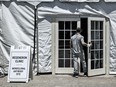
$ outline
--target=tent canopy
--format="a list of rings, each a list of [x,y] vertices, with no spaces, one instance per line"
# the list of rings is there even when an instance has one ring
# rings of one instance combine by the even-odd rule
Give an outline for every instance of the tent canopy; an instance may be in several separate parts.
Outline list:
[[[67,2],[99,2],[101,0],[58,0],[62,2],[64,1]],[[16,1],[20,1],[33,2],[53,2],[55,0],[18,0]],[[116,2],[116,0],[103,0],[106,2]],[[0,0],[3,1],[12,1],[10,0]]]
[[[55,0],[15,0],[21,2],[26,2],[34,6],[37,6],[39,3],[44,2],[53,2]],[[65,2],[99,2],[101,0],[60,0],[58,1]],[[116,0],[103,0],[106,2],[116,2]],[[0,0],[3,1],[12,1],[10,0]]]

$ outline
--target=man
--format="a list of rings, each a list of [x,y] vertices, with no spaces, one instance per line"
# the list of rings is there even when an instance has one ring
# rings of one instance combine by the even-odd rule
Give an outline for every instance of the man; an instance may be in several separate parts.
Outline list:
[[[82,28],[77,28],[76,33],[76,34],[71,37],[70,44],[70,49],[72,50],[74,61],[74,77],[78,78],[78,64],[77,60],[78,62],[78,57],[80,57],[81,63],[82,61],[84,75],[87,75],[86,64],[85,60],[85,56],[83,48],[83,45],[87,47],[91,47],[92,45],[93,44],[88,44],[84,42],[84,37],[80,34],[82,30],[80,29]]]

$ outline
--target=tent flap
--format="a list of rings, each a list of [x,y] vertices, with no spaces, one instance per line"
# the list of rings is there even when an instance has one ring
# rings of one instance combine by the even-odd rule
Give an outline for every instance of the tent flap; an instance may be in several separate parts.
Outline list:
[[[99,0],[59,0],[62,2],[99,2]]]
[[[0,22],[2,19],[2,3],[0,1]]]
[[[116,0],[103,0],[106,2],[116,2]]]
[[[38,47],[39,51],[39,65],[38,69],[39,67],[39,72],[51,72],[51,18],[47,18],[45,19],[39,19],[39,28],[38,26],[39,32],[38,31],[39,35],[39,41],[38,39],[39,43],[38,41],[39,45],[39,49]]]
[[[41,3],[38,8],[38,12],[39,16],[38,14],[39,19],[41,18],[45,18],[49,16],[52,17],[62,17],[59,15],[65,15],[66,18],[66,15],[73,17],[73,15],[79,15],[80,13],[80,16],[84,16],[82,15],[86,16],[91,15],[95,17],[98,16],[110,18],[109,19],[111,25],[110,26],[111,33],[110,31],[110,72],[116,72],[116,7],[115,3],[106,3],[102,0],[99,1],[101,2],[95,3],[62,3],[57,0],[52,3]],[[41,24],[40,26],[42,26]],[[49,45],[48,46],[49,48]]]
[[[33,44],[34,36],[34,8],[33,6],[28,4],[29,3],[21,2],[14,1],[12,2],[3,2],[2,5],[2,19],[0,23],[0,26],[2,30],[1,37],[1,38],[3,41],[4,42],[0,44],[2,45],[0,45],[3,52],[3,56],[9,61],[10,53],[10,47],[8,47],[13,45],[16,46],[22,45],[31,46],[33,50],[33,48],[34,42]]]
[[[16,1],[21,1],[32,2],[53,2],[55,0],[18,0]]]
[[[11,1],[9,0],[0,0],[1,1]]]

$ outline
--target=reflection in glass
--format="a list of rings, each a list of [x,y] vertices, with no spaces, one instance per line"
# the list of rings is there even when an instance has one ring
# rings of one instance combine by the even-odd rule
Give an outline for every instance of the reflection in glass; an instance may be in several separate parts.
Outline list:
[[[65,50],[65,58],[70,58],[70,50]]]
[[[92,45],[91,49],[94,49],[94,41],[92,41]]]
[[[91,29],[94,30],[94,21],[91,21]]]
[[[100,39],[103,39],[103,31],[100,31]]]
[[[59,50],[59,58],[64,58],[64,50]]]
[[[64,48],[64,42],[65,41],[61,40],[59,42],[59,48]]]
[[[94,58],[95,59],[99,59],[100,58],[99,54],[101,53],[99,51],[95,51]]]
[[[99,28],[99,26],[98,21],[95,21],[95,29],[98,30]]]
[[[70,29],[70,21],[65,21],[65,29],[68,30]]]
[[[91,31],[91,39],[94,40],[94,31]]]
[[[64,67],[64,59],[59,59],[59,67]]]
[[[64,31],[59,31],[59,39],[64,39]]]
[[[91,59],[94,59],[94,51],[91,51]]]
[[[68,40],[65,40],[65,48],[70,49],[70,40],[66,41]]]
[[[100,41],[100,49],[103,49],[103,41]]]
[[[70,67],[70,59],[65,59],[65,67]]]
[[[91,61],[91,69],[94,69],[94,61]]]
[[[100,67],[100,60],[95,60],[95,69],[101,68]]]
[[[70,31],[65,31],[65,39],[70,39]]]
[[[100,39],[100,33],[101,32],[97,31],[95,33],[94,39]]]
[[[64,30],[64,21],[59,21],[59,30]]]
[[[95,41],[94,43],[94,47],[96,48],[93,49],[100,49],[100,42],[99,41]]]
[[[100,21],[100,29],[103,30],[103,21]]]
[[[103,50],[100,50],[100,57],[102,60],[103,56]]]
[[[103,60],[100,60],[100,68],[103,68]]]
[[[77,21],[72,21],[72,28],[74,31],[77,27]]]

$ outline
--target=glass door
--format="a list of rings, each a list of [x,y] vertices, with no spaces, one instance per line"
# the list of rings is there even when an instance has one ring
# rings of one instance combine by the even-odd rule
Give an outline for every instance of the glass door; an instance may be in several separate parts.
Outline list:
[[[92,42],[92,45],[94,45],[90,48],[88,48],[88,76],[98,75],[101,74],[105,74],[105,19],[103,18],[99,18],[89,17],[88,20],[88,43]]]
[[[57,19],[57,23],[56,38],[56,73],[73,73],[73,59],[72,54],[70,50],[70,40],[71,36],[75,34],[76,32],[76,28],[80,26],[80,20],[76,18],[59,18]]]

